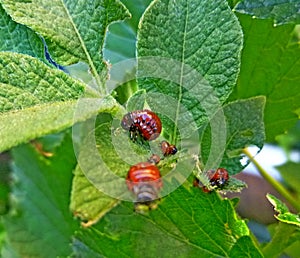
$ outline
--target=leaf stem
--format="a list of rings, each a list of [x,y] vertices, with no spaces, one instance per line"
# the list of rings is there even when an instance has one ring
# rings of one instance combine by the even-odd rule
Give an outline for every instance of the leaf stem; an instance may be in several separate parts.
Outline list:
[[[297,202],[293,197],[281,183],[275,179],[258,163],[251,154],[247,148],[243,150],[243,152],[251,161],[258,170],[262,177],[274,187],[298,212],[300,212],[300,203]]]

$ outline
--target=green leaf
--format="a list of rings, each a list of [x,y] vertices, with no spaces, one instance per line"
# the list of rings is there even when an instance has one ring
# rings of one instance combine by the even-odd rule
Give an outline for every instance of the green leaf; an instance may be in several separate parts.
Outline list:
[[[300,191],[299,187],[300,183],[300,177],[299,173],[297,173],[300,169],[300,165],[299,163],[295,163],[290,161],[282,165],[276,167],[280,172],[281,175],[286,183],[293,188],[294,191],[298,192],[299,196],[300,195]]]
[[[109,211],[120,202],[118,200],[110,197],[99,190],[90,182],[80,168],[80,166],[77,166],[74,173],[74,177],[72,185],[72,189],[71,198],[70,208],[74,214],[82,220],[84,226],[89,226],[97,222],[101,218]]]
[[[228,3],[231,8],[233,9],[233,7],[241,0],[227,0]]]
[[[299,82],[300,56],[300,49],[299,44],[291,42],[294,26],[290,25],[286,25],[274,28],[269,20],[257,20],[245,15],[238,15],[245,34],[246,39],[242,56],[242,64],[237,86],[231,99],[236,99],[247,98],[259,95],[266,95],[266,104],[264,118],[266,133],[266,140],[270,142],[274,141],[275,136],[284,132],[295,124],[298,118],[295,112],[299,107],[300,99],[300,93],[297,86]]]
[[[116,102],[112,97],[107,97],[102,99],[92,98],[85,98],[79,101],[75,101],[57,102],[46,104],[37,105],[33,107],[11,112],[0,114],[1,123],[0,128],[0,136],[1,140],[0,145],[0,152],[22,143],[50,133],[58,132],[73,125],[74,123],[83,121],[95,115],[99,112],[111,111],[117,109]]]
[[[270,194],[267,194],[267,197],[270,202],[274,207],[274,209],[278,214],[275,215],[275,219],[276,217],[279,221],[284,222],[288,224],[292,224],[297,226],[300,227],[300,217],[298,213],[298,215],[290,213],[287,206],[281,201],[274,196]]]
[[[299,228],[296,227],[296,226],[284,223],[280,223],[276,224],[275,229],[272,235],[272,239],[268,244],[263,247],[262,252],[265,258],[266,257],[277,257],[282,254],[285,250],[286,249],[295,243],[295,242],[300,241],[300,233]]]
[[[25,145],[15,148],[12,152],[14,160],[14,175],[15,177],[12,194],[12,208],[10,214],[4,217],[4,224],[7,234],[7,243],[19,257],[67,257],[71,252],[69,244],[73,233],[78,226],[69,210],[69,197],[71,188],[72,170],[76,164],[76,160],[73,152],[70,134],[67,133],[62,143],[55,151],[53,157],[49,158],[44,157],[34,149],[32,145]]]
[[[81,242],[76,239],[74,239],[73,244],[73,256],[91,258],[101,258],[104,257],[98,254],[87,246]]]
[[[0,4],[0,51],[9,51],[21,53],[25,54],[30,55],[44,61],[44,47],[43,43],[41,39],[38,35],[28,28],[13,21],[6,13]]]
[[[146,91],[144,90],[139,90],[136,92],[130,97],[127,103],[126,107],[127,111],[132,112],[130,111],[140,110],[144,109],[146,100]]]
[[[95,223],[115,206],[121,200],[134,201],[135,197],[128,191],[125,180],[128,171],[131,165],[148,160],[152,153],[160,153],[160,140],[149,143],[142,142],[138,143],[133,143],[128,136],[128,132],[122,129],[120,123],[120,119],[126,110],[121,111],[117,114],[101,114],[96,118],[91,119],[75,128],[73,138],[78,140],[74,143],[76,153],[78,157],[78,165],[75,171],[75,176],[73,182],[73,186],[71,202],[71,208],[75,214],[85,221],[84,225],[88,226]],[[178,178],[183,182],[188,175],[192,173],[192,167],[189,162],[177,157],[173,162],[171,168],[167,158],[158,165],[163,176],[172,170],[171,177]],[[165,187],[162,196],[169,193],[171,188]],[[174,184],[172,189],[177,188]],[[166,180],[170,180],[167,176]]]
[[[9,206],[9,197],[10,187],[11,175],[11,171],[10,167],[11,159],[10,155],[7,153],[3,153],[1,154],[0,155],[0,215],[7,213]],[[1,230],[0,232],[0,248],[1,246]]]
[[[265,102],[265,97],[257,97],[233,102],[226,105],[218,112],[223,112],[226,120],[226,128],[220,132],[226,140],[223,151],[219,146],[212,145],[213,139],[211,139],[210,127],[206,130],[201,141],[202,146],[201,149],[202,153],[201,157],[208,170],[209,169],[214,169],[220,167],[226,168],[231,176],[241,171],[246,164],[241,164],[242,155],[242,150],[250,145],[254,145],[261,149],[264,143],[265,137],[264,131],[263,114]],[[208,156],[212,159],[209,163],[207,160]],[[219,117],[218,113],[216,113],[216,117]]]
[[[164,0],[152,2],[142,17],[138,33],[138,79],[139,87],[150,93],[157,93],[147,97],[147,101],[152,109],[160,110],[167,109],[172,113],[166,114],[175,124],[171,127],[166,129],[175,143],[178,122],[189,126],[191,122],[186,119],[188,111],[192,114],[194,122],[199,127],[207,121],[207,117],[213,114],[222,102],[226,100],[236,81],[239,70],[242,41],[242,33],[238,21],[230,9],[227,2],[222,0],[212,1],[203,1],[185,0],[175,1]]]
[[[274,25],[279,25],[287,23],[300,23],[300,14],[299,12],[300,4],[298,0],[284,0],[286,1],[278,0],[244,0],[235,7],[235,11],[246,14],[254,15],[257,18],[267,19],[271,17],[274,21]]]
[[[141,147],[130,142],[127,132],[120,128],[120,120],[113,120],[111,116],[106,114],[101,114],[96,120],[92,119],[88,121],[79,128],[75,129],[74,134],[75,137],[82,135],[83,139],[75,143],[75,148],[78,158],[78,166],[76,167],[71,198],[71,208],[73,212],[83,220],[86,221],[86,225],[90,225],[96,222],[120,202],[120,198],[131,199],[131,195],[127,189],[125,182],[125,177],[130,167],[128,163],[134,164],[147,159],[150,155],[148,150]]]
[[[251,258],[254,257],[259,258],[259,257],[263,258],[263,257],[259,250],[256,248],[251,239],[249,236],[245,236],[240,238],[239,238],[231,250],[229,257],[247,257]]]
[[[109,25],[108,32],[105,39],[105,43],[103,51],[104,58],[113,64],[117,63],[123,60],[136,57],[136,35],[139,21],[141,16],[146,8],[152,0],[137,0],[133,1],[129,0],[122,0],[122,3],[127,7],[131,14],[131,18],[124,21],[114,23]]]
[[[108,25],[117,20],[124,19],[130,15],[123,5],[117,0],[99,0],[75,2],[71,0],[61,1],[44,0],[36,1],[25,1],[3,0],[2,4],[9,15],[11,15],[16,22],[26,25],[44,37],[50,53],[56,62],[62,65],[69,65],[81,61],[86,63],[90,66],[92,73],[95,77],[99,87],[103,86],[99,75],[105,68],[102,58],[102,54],[101,50],[104,43],[105,33]],[[104,78],[107,72],[104,72]]]
[[[281,135],[276,136],[276,140],[280,147],[284,150],[286,154],[288,159],[290,159],[293,151],[296,148],[300,147],[300,121],[299,121],[295,124],[296,125],[288,130],[288,131]]]
[[[22,109],[44,103],[58,101],[63,101],[77,99],[83,94],[84,89],[84,85],[77,81],[75,81],[63,72],[49,67],[37,59],[26,55],[9,52],[0,52],[0,112],[5,112],[11,110]]]
[[[90,228],[78,231],[74,251],[78,250],[78,244],[86,249],[81,248],[81,252],[88,253],[92,251],[100,256],[140,257],[142,253],[144,257],[229,257],[238,240],[249,235],[249,231],[244,221],[237,219],[230,200],[221,200],[219,196],[215,194],[204,194],[196,188],[188,190],[181,186],[175,191],[162,200],[157,209],[150,212],[144,215],[138,214],[133,212],[133,204],[125,202],[115,208],[109,213],[97,224]],[[250,256],[258,253],[258,251],[250,239],[244,242],[244,249],[248,251]],[[235,250],[236,257],[244,257],[245,250]]]
[[[289,247],[285,249],[284,253],[288,256],[291,257],[297,257],[300,249],[300,234],[298,234],[298,239],[295,239],[294,243],[292,243]]]

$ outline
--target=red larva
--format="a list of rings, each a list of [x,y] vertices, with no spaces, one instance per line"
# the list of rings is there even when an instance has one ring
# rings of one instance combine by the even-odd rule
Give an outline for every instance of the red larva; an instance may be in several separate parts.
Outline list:
[[[226,169],[222,168],[218,168],[217,170],[211,170],[207,171],[207,175],[210,180],[210,184],[213,186],[222,187],[226,184],[229,178],[228,171]]]
[[[162,141],[161,144],[161,149],[164,156],[173,155],[177,153],[177,149],[175,145],[172,145],[167,142],[168,141]]]
[[[220,189],[222,189],[229,179],[229,175],[227,170],[223,168],[219,168],[216,170],[208,170],[206,173],[206,174],[209,179],[210,184],[211,186],[215,186]],[[207,187],[202,185],[201,182],[200,183],[198,179],[195,179],[193,185],[197,187],[201,187],[204,192],[210,192],[210,191]]]
[[[149,162],[141,162],[137,164],[132,166],[128,172],[126,180],[127,185],[129,190],[133,192],[136,197],[136,203],[144,203],[146,204],[151,202],[158,198],[158,194],[163,185],[159,169],[153,164]]]
[[[121,124],[122,128],[130,132],[130,138],[135,141],[140,135],[145,140],[150,140],[148,141],[154,140],[160,135],[162,128],[161,120],[159,118],[155,113],[149,110],[145,109],[146,110],[139,110],[128,113],[123,117]]]

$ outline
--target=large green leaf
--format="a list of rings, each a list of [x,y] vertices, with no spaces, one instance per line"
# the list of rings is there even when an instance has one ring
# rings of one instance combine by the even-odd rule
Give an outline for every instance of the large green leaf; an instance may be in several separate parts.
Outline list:
[[[139,87],[146,89],[149,93],[160,93],[147,99],[152,109],[160,110],[167,108],[174,113],[168,114],[170,119],[174,121],[174,126],[168,129],[170,136],[174,142],[177,134],[176,130],[177,124],[187,116],[187,112],[182,111],[182,106],[191,113],[198,128],[207,121],[207,117],[213,114],[222,102],[226,100],[236,81],[239,70],[240,60],[240,53],[242,45],[242,33],[237,19],[230,9],[227,2],[222,0],[214,1],[206,1],[182,0],[178,1],[163,0],[152,2],[142,17],[138,33],[138,77]],[[167,96],[173,98],[173,102],[168,98],[163,98]],[[183,122],[187,125],[191,122]]]
[[[250,238],[243,242],[243,248],[237,248],[236,245],[240,246],[239,240],[249,235],[249,231],[244,221],[237,219],[230,200],[221,200],[217,194],[206,194],[196,189],[192,189],[188,190],[181,186],[177,190],[162,200],[158,208],[145,215],[138,214],[133,212],[133,205],[129,203],[123,203],[114,209],[109,213],[96,225],[90,228],[78,231],[77,235],[77,239],[74,243],[74,254],[76,255],[79,250],[83,257],[92,253],[100,256],[137,257],[158,257],[230,257],[230,253],[234,251],[235,257],[244,257],[245,253],[250,257],[262,257]]]
[[[1,5],[0,6],[0,51],[10,51],[17,52],[30,55],[39,59],[44,60],[44,46],[42,41],[40,37],[34,32],[28,28],[13,21],[5,12]]]
[[[238,4],[235,8],[235,10],[241,13],[249,14],[254,16],[258,18],[270,18],[274,19],[274,25],[289,23],[300,23],[300,12],[299,14],[300,2],[297,0],[244,0]]]
[[[71,207],[74,213],[80,217],[90,225],[96,222],[108,212],[118,203],[120,198],[128,200],[130,198],[124,197],[127,191],[125,183],[126,174],[129,169],[129,164],[135,164],[142,161],[146,161],[152,153],[146,149],[143,151],[138,150],[138,146],[132,147],[136,145],[128,143],[128,135],[120,127],[120,122],[117,118],[114,122],[110,117],[109,122],[100,123],[90,122],[90,130],[85,129],[82,134],[88,139],[79,142],[78,157],[79,164],[76,169],[73,184]],[[202,157],[205,162],[208,155],[216,155],[210,158],[210,163],[205,164],[211,168],[215,168],[221,166],[227,168],[231,176],[240,171],[243,167],[240,162],[242,149],[250,145],[255,145],[261,148],[264,141],[263,110],[265,98],[263,97],[252,98],[252,99],[239,101],[229,104],[224,107],[224,113],[227,121],[226,130],[219,134],[224,136],[226,143],[223,150],[218,146],[211,146],[211,141],[209,136],[203,137],[202,141],[210,145],[202,147]],[[172,172],[178,171],[181,176],[192,174],[192,167],[182,167],[181,161],[178,157],[176,167],[174,163]],[[162,174],[167,173],[171,170],[168,166],[168,162],[162,162],[158,165],[161,170]],[[153,151],[157,150],[159,143],[154,141],[151,145]],[[130,109],[137,105],[134,101],[130,101]],[[164,187],[163,196],[167,193],[171,188]],[[141,98],[141,95],[136,95],[136,99]],[[186,153],[187,157],[192,153]],[[123,196],[119,193],[125,192]],[[138,107],[143,109],[143,105]],[[224,158],[221,156],[225,152]],[[120,176],[115,178],[114,175]]]
[[[132,142],[129,137],[128,132],[122,129],[120,123],[120,119],[124,113],[120,108],[118,113],[104,114],[99,115],[96,119],[91,119],[77,127],[74,127],[73,139],[77,139],[75,143],[75,148],[78,158],[78,165],[75,171],[75,176],[73,182],[71,205],[73,212],[83,219],[89,225],[94,223],[112,209],[121,200],[134,201],[135,197],[129,192],[126,186],[125,179],[130,166],[137,163],[148,160],[152,153],[161,153],[160,146],[161,138],[149,143],[141,142],[137,144]],[[176,179],[182,184],[191,173],[194,165],[194,160],[191,156],[193,149],[185,150],[182,156],[178,156],[173,160],[162,162],[158,165],[162,175],[168,174],[163,180],[168,182]],[[178,186],[177,182],[169,187],[165,187],[161,192],[161,196],[165,196]]]
[[[1,122],[0,129],[0,152],[19,144],[43,135],[59,131],[71,126],[76,122],[85,120],[100,111],[110,110],[116,107],[116,101],[110,96],[103,98],[85,98],[78,102],[79,97],[83,95],[85,87],[86,89],[86,96],[98,97],[97,93],[69,76],[61,71],[49,67],[40,61],[27,55],[8,52],[0,52],[0,116]]]
[[[98,75],[104,70],[105,66],[102,60],[102,48],[107,27],[111,22],[129,17],[129,15],[124,6],[117,0],[103,0],[83,1],[75,2],[71,0],[59,1],[60,0],[51,1],[53,0],[26,1],[2,0],[2,4],[9,15],[11,15],[16,22],[26,25],[44,37],[50,52],[55,61],[62,65],[67,65],[81,61],[88,63],[95,77],[99,87],[104,91],[102,80],[106,76],[106,71],[102,78]]]
[[[72,170],[76,164],[76,160],[74,155],[70,133],[68,133],[59,147],[53,153],[53,157],[49,158],[45,158],[30,145],[25,145],[18,147],[12,151],[14,162],[14,184],[12,188],[12,205],[10,213],[4,217],[4,224],[7,234],[8,250],[6,248],[2,253],[3,257],[9,257],[7,253],[4,256],[4,252],[8,252],[11,248],[18,257],[67,257],[71,252],[69,244],[73,233],[77,227],[77,224],[69,210],[69,197],[71,188]]]
[[[273,141],[275,136],[284,132],[295,124],[298,119],[296,111],[300,106],[300,92],[298,88],[299,80],[300,58],[300,48],[298,43],[292,41],[292,34],[294,26],[290,25],[286,25],[274,28],[270,20],[261,20],[253,19],[245,15],[238,15],[246,37],[242,57],[242,64],[237,86],[231,99],[236,99],[247,98],[259,95],[266,95],[266,103],[264,119],[265,124],[267,141]]]

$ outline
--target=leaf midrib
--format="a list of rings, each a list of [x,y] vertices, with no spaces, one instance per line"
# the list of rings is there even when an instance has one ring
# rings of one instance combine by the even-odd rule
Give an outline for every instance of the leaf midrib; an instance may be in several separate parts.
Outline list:
[[[88,60],[92,73],[94,76],[96,81],[99,88],[100,94],[103,95],[105,94],[105,89],[102,87],[100,86],[102,85],[101,80],[94,63],[88,51],[83,39],[82,38],[77,28],[75,23],[73,21],[72,17],[69,12],[65,5],[63,0],[60,0],[62,5],[69,20],[72,25],[77,36],[81,46]]]
[[[189,8],[189,3],[187,0],[186,16],[185,14],[184,29],[182,47],[181,60],[180,77],[179,92],[177,106],[176,110],[175,123],[173,134],[172,142],[176,145],[177,143],[177,126],[179,118],[180,108],[180,107],[182,100],[183,94],[182,90],[183,80],[183,72],[185,61],[185,53],[187,28]]]

